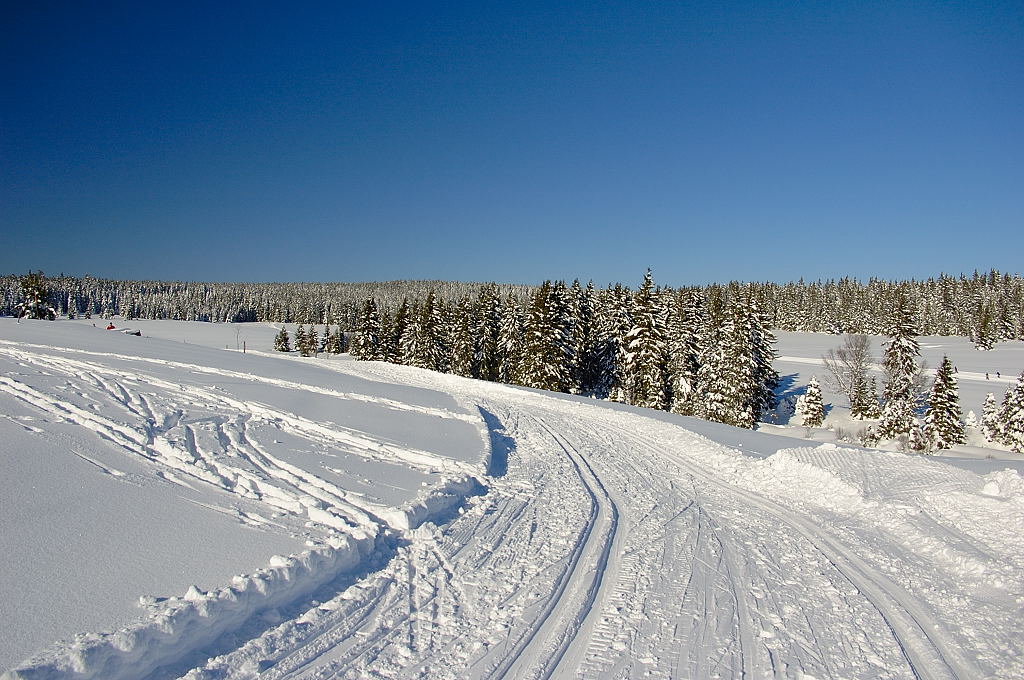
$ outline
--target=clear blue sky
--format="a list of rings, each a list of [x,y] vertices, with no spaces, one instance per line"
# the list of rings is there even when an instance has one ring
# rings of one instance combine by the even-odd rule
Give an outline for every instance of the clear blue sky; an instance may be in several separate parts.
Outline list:
[[[648,266],[662,284],[852,276],[904,278],[991,268],[1020,273],[1024,243],[1024,10],[1023,2],[577,3],[481,2],[167,3],[13,3],[0,10],[0,272],[46,271],[124,278],[279,281],[426,278],[534,283],[549,277],[637,284]]]

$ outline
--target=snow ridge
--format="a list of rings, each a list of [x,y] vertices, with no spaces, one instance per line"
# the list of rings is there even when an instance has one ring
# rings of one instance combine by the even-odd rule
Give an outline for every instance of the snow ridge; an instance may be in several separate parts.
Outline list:
[[[145,677],[163,666],[174,662],[263,612],[306,598],[326,583],[345,573],[355,571],[371,557],[379,544],[381,535],[338,536],[327,545],[316,547],[297,555],[272,558],[269,566],[249,575],[236,576],[230,585],[205,593],[194,586],[183,596],[156,601],[151,598],[139,599],[149,613],[142,622],[115,632],[78,635],[74,641],[57,645],[46,653],[28,660],[0,677],[4,680],[54,680],[71,677],[83,680],[130,680]]]

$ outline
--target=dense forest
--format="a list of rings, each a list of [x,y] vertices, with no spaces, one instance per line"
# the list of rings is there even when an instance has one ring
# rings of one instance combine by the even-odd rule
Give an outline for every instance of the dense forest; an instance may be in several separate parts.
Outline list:
[[[891,325],[896,306],[908,302],[914,310],[918,332],[923,335],[957,335],[970,337],[983,346],[1002,340],[1024,338],[1024,278],[992,271],[957,277],[944,275],[921,281],[886,281],[872,278],[865,283],[854,279],[785,283],[733,283],[672,289],[683,294],[699,293],[711,304],[742,298],[754,302],[769,328],[791,331],[885,334]],[[45,278],[48,301],[60,316],[109,316],[225,322],[265,321],[340,325],[344,330],[355,330],[364,301],[372,297],[380,310],[392,314],[406,301],[424,300],[431,291],[440,303],[455,305],[478,296],[484,284],[435,281],[398,281],[378,283],[223,283],[114,280],[60,275]],[[0,276],[0,315],[14,315],[22,293],[18,275]],[[537,287],[517,285],[498,285],[502,299],[511,294],[519,303],[530,299]],[[615,284],[604,291],[624,288]]]
[[[45,318],[99,315],[226,322],[263,321],[299,323],[293,339],[282,326],[274,349],[311,354],[349,351],[357,359],[386,361],[481,379],[612,400],[749,428],[775,409],[779,378],[772,365],[775,357],[773,329],[846,333],[848,356],[857,356],[865,334],[887,335],[884,394],[865,371],[864,359],[829,367],[849,397],[854,417],[879,421],[867,434],[868,440],[907,438],[912,449],[927,450],[963,442],[963,428],[954,379],[940,370],[930,396],[921,379],[917,335],[966,335],[983,351],[1003,339],[1021,339],[1024,316],[1024,280],[994,272],[966,277],[897,282],[843,280],[811,283],[736,283],[684,288],[656,287],[649,270],[637,291],[618,284],[603,289],[549,280],[537,287],[428,281],[351,284],[234,284],[138,282],[66,277],[46,278],[38,273],[0,279],[5,313]],[[1002,411],[990,414],[986,437],[1021,449],[1024,431],[1017,401],[1024,403],[1024,384],[1007,396]],[[797,407],[805,425],[821,424],[820,398],[814,385]],[[923,424],[917,418],[927,401]]]

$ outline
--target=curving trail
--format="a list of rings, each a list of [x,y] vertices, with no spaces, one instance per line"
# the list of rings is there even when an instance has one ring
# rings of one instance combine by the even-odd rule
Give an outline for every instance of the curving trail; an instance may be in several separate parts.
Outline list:
[[[1024,677],[1024,538],[1012,528],[1024,515],[1016,500],[985,495],[978,477],[917,457],[798,443],[762,461],[694,432],[696,421],[652,418],[645,412],[383,364],[340,362],[324,366],[369,381],[423,387],[453,395],[460,408],[452,410],[183,362],[0,342],[0,359],[15,368],[0,376],[0,393],[43,411],[53,420],[80,425],[162,470],[172,481],[189,480],[271,506],[276,521],[350,534],[359,529],[378,542],[364,562],[281,608],[280,619],[244,636],[245,620],[194,658],[153,672],[152,678],[229,679],[427,678],[514,679],[589,678],[920,678],[932,680]],[[493,451],[488,469],[420,446],[359,430],[359,422],[321,419],[287,407],[311,396],[375,407],[382,417],[478,426]],[[353,476],[333,467],[340,451],[355,470],[400,470],[416,482],[442,474],[482,481],[486,492],[432,514],[437,524],[396,521],[386,506],[352,490]],[[202,380],[178,380],[178,370],[239,383],[234,392]],[[276,391],[277,407],[254,398],[255,386]]]
[[[934,575],[915,553],[912,535],[893,530],[898,504],[879,501],[813,506],[788,489],[790,469],[753,460],[677,425],[527,391],[367,363],[346,368],[366,377],[442,386],[485,415],[493,446],[509,451],[506,474],[488,478],[489,490],[441,529],[429,524],[400,538],[395,558],[378,572],[306,614],[301,626],[291,622],[190,674],[193,679],[251,677],[238,669],[266,665],[265,678],[739,678],[762,677],[942,678],[1012,677],[1023,670],[1018,660],[993,662],[957,624],[957,611],[944,608],[975,586],[946,598],[920,586]],[[1010,598],[988,611],[990,624],[1020,630]],[[821,453],[825,462],[850,460],[837,451]],[[980,558],[995,563],[1005,558],[991,549]],[[922,476],[941,475],[924,466]],[[864,473],[851,465],[851,478]]]

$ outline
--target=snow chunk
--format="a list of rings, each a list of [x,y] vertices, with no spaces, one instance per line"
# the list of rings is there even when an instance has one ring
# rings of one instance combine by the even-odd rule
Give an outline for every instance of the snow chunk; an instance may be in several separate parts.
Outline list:
[[[1019,473],[1012,469],[1007,468],[1000,471],[990,473],[982,478],[986,481],[980,493],[991,496],[1012,499],[1024,502],[1024,480]]]

